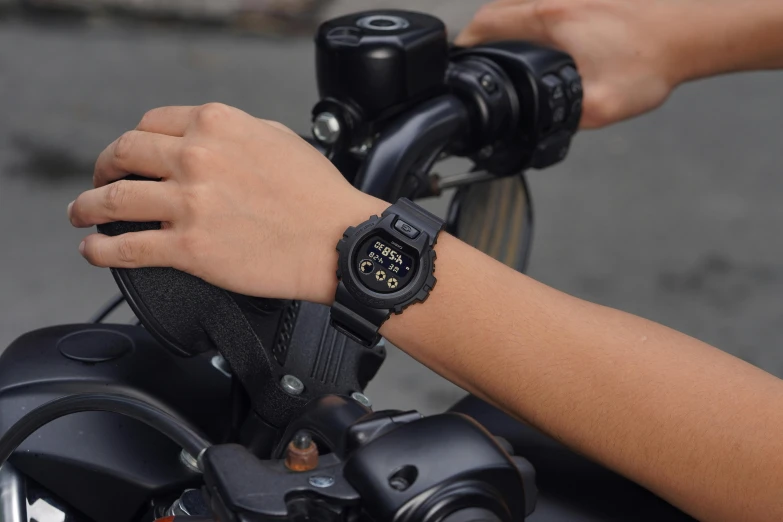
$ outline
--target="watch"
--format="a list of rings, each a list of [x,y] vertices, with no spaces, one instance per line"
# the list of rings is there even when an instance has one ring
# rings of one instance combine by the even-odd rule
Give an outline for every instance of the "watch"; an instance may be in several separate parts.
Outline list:
[[[425,301],[437,282],[434,275],[436,254],[433,248],[444,225],[442,220],[404,197],[378,216],[373,216],[367,221],[355,227],[349,227],[337,245],[339,256],[337,275],[338,283],[334,304],[331,309],[331,323],[334,328],[356,341],[366,346],[374,346],[380,340],[379,329],[392,313],[399,314],[411,304]]]

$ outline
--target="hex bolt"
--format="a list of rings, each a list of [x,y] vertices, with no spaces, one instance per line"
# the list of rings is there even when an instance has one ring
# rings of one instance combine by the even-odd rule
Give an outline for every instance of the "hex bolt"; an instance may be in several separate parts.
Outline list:
[[[367,396],[362,393],[358,392],[354,392],[351,396],[352,398],[364,406],[368,408],[372,408],[372,402]]]
[[[489,74],[483,74],[480,79],[480,83],[482,87],[487,93],[491,94],[497,91],[498,85],[494,78]]]
[[[314,487],[319,488],[326,488],[330,487],[335,484],[335,479],[330,476],[313,476],[309,478],[309,484]]]
[[[292,375],[285,375],[281,380],[281,385],[285,392],[291,395],[297,396],[301,395],[304,391],[305,387],[301,380],[296,377]]]
[[[335,144],[339,140],[342,130],[340,120],[333,114],[329,112],[324,112],[317,115],[314,120],[312,131],[315,138],[320,142],[324,144],[331,145]]]
[[[309,432],[302,430],[295,434],[293,441],[294,446],[298,449],[302,450],[307,449],[311,446],[312,442],[312,437]]]
[[[489,159],[494,153],[494,147],[490,146],[486,146],[479,151],[479,154],[480,158],[485,159]]]

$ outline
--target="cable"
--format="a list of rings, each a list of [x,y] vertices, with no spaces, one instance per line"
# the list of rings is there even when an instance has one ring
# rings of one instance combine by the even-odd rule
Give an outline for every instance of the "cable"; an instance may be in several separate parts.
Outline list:
[[[123,302],[126,300],[123,294],[118,294],[109,301],[102,306],[92,317],[89,322],[92,323],[100,323],[111,313]]]
[[[121,414],[139,421],[157,430],[175,442],[191,455],[198,459],[204,450],[212,445],[195,428],[156,407],[138,399],[121,395],[101,394],[80,394],[63,397],[42,405],[20,419],[0,439],[0,466],[2,466],[23,441],[41,427],[61,417],[75,413],[93,411],[102,411]]]

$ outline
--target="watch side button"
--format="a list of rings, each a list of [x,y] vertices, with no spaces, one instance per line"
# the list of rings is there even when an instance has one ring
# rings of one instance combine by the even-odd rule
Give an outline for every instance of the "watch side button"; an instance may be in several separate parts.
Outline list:
[[[411,239],[415,239],[420,233],[420,231],[401,219],[398,219],[394,226],[395,229]]]

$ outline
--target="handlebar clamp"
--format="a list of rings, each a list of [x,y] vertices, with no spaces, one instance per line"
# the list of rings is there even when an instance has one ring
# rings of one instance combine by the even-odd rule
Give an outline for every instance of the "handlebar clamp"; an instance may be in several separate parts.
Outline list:
[[[321,520],[335,522],[350,520],[381,522],[420,522],[476,520],[464,516],[480,513],[490,522],[519,522],[533,511],[536,496],[533,466],[518,457],[510,457],[488,433],[472,419],[453,413],[424,418],[414,413],[384,412],[369,414],[342,397],[331,396],[311,405],[297,424],[300,431],[308,426],[316,433],[322,455],[317,468],[304,472],[295,472],[286,468],[282,460],[261,461],[239,445],[213,446],[204,455],[206,491],[210,507],[222,522],[261,522],[276,520]],[[339,429],[325,429],[323,422],[325,418],[333,419]],[[443,444],[444,435],[448,436],[449,444]]]

